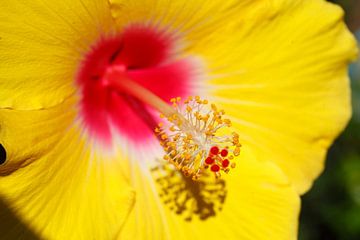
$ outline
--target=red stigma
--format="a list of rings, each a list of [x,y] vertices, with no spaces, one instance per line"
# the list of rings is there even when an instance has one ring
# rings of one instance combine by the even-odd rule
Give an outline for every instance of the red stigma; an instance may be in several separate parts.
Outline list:
[[[226,157],[228,154],[228,150],[227,149],[223,149],[221,152],[221,156],[224,157]]]
[[[205,163],[211,165],[213,163],[214,163],[215,160],[213,158],[209,157],[207,159],[206,157]]]
[[[226,160],[223,160],[222,164],[222,168],[223,167],[225,168],[229,166],[230,162],[228,159],[224,159]]]
[[[216,172],[218,172],[220,169],[221,168],[217,165],[215,164],[211,166],[211,171]]]
[[[216,155],[219,153],[219,148],[217,146],[213,146],[212,148],[211,146],[210,152],[211,154]]]

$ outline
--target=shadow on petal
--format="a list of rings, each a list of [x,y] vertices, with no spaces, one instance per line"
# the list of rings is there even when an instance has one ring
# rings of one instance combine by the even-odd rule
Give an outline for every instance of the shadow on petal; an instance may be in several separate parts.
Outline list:
[[[226,183],[222,178],[217,180],[212,176],[204,177],[198,181],[194,181],[190,178],[185,176],[168,163],[164,161],[159,160],[158,165],[152,168],[151,171],[156,183],[160,197],[167,206],[175,213],[183,216],[186,221],[192,221],[194,217],[198,217],[201,220],[206,220],[214,216],[221,211],[225,202],[227,194]]]
[[[2,198],[0,195],[0,225],[1,239],[20,239],[33,240],[37,240],[41,239],[40,237],[35,234],[33,230],[22,221],[8,206]]]

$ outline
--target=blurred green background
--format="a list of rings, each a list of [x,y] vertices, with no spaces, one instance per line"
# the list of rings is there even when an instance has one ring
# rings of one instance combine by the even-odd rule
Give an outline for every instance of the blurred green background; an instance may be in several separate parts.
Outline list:
[[[300,220],[300,240],[360,240],[360,58],[356,63],[352,64],[349,70],[351,79],[353,111],[353,118],[345,131],[337,140],[329,152],[325,171],[315,183],[310,192],[303,196],[302,209]],[[346,21],[351,31],[356,35],[360,46],[360,0],[334,0],[334,2],[340,5],[345,9],[346,15]]]

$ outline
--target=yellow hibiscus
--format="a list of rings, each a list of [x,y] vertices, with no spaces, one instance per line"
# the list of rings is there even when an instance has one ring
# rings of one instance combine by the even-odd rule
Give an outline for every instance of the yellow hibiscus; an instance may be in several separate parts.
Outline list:
[[[198,1],[166,0],[96,0],[33,1],[13,0],[0,2],[0,142],[3,147],[0,169],[0,196],[9,208],[35,235],[48,239],[201,239],[296,239],[299,208],[299,195],[307,191],[316,177],[320,174],[328,147],[345,126],[351,113],[347,63],[356,56],[356,43],[343,22],[343,12],[339,7],[321,0]],[[157,121],[152,109],[126,92],[110,91],[97,81],[109,64],[124,66],[131,79],[165,100],[171,97],[197,95],[204,97],[226,111],[240,137],[243,151],[236,168],[227,176],[216,182],[204,180],[193,182],[158,159],[163,154],[156,138],[147,127]],[[2,238],[13,239],[30,236],[19,224],[9,220],[10,211],[1,210],[0,214]]]

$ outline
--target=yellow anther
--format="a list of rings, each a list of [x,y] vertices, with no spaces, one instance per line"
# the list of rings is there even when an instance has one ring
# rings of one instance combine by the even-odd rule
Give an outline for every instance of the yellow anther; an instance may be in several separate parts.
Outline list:
[[[211,107],[215,114],[215,111],[217,114],[217,108],[215,104],[211,104]]]
[[[180,135],[178,134],[173,137],[173,141],[177,142],[176,141],[180,138]]]
[[[236,147],[233,153],[236,157],[237,156],[240,154],[240,147]]]
[[[224,119],[223,122],[228,125],[231,126],[231,120],[229,119]]]
[[[174,107],[174,113],[165,116],[170,124],[165,130],[161,123],[155,130],[160,137],[160,142],[167,154],[164,158],[170,163],[182,171],[185,176],[189,176],[196,181],[201,176],[204,171],[212,171],[217,179],[221,176],[220,171],[228,173],[230,168],[236,166],[233,164],[234,156],[240,155],[240,150],[239,135],[235,133],[229,136],[225,135],[222,131],[218,133],[219,129],[231,126],[231,121],[222,117],[225,112],[217,108],[215,104],[208,106],[203,106],[203,104],[208,104],[208,100],[203,100],[198,96],[193,97],[189,97],[184,101],[185,107],[177,107],[181,100],[179,97],[170,99],[170,101]],[[214,147],[218,148],[217,154],[212,153],[215,151],[209,151]],[[213,162],[209,161],[204,161],[209,157],[213,158]]]
[[[210,115],[208,114],[204,116],[203,119],[205,122],[209,120],[208,119],[210,118]]]
[[[206,131],[205,134],[209,137],[214,136],[214,133],[211,131]]]
[[[189,96],[187,99],[187,101],[192,101],[193,100],[193,96]]]

